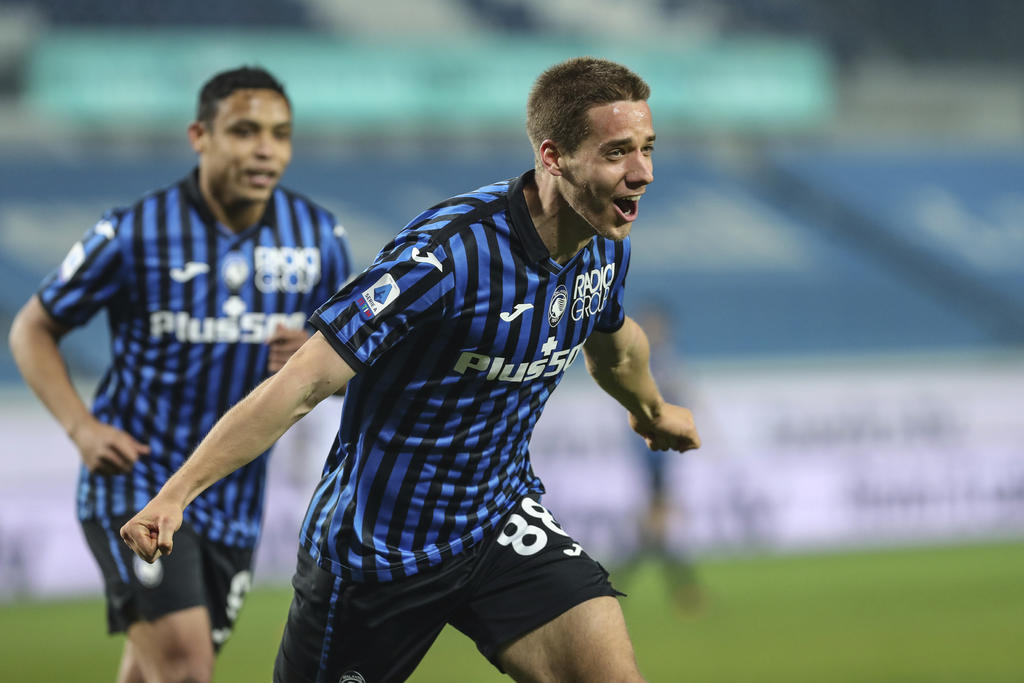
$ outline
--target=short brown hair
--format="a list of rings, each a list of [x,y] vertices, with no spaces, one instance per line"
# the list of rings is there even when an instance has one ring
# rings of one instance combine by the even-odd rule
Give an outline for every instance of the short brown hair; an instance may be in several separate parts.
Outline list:
[[[627,68],[611,61],[590,57],[577,57],[550,67],[539,76],[531,89],[527,106],[527,132],[536,151],[545,139],[553,140],[563,152],[570,153],[577,149],[590,132],[588,112],[592,107],[618,101],[647,101],[651,90],[644,80]]]

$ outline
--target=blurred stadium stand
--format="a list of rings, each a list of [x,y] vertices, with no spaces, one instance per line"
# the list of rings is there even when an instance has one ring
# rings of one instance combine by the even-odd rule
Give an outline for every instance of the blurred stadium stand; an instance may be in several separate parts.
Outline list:
[[[207,25],[218,25],[244,28],[291,27],[314,28],[314,21],[309,9],[309,3],[301,0],[251,0],[241,5],[213,2],[206,0],[176,0],[172,2],[136,2],[132,0],[104,0],[86,3],[82,0],[34,0],[31,4],[48,24],[54,26],[78,26],[136,27],[145,26],[188,27]]]
[[[299,150],[286,182],[333,204],[365,246],[364,260],[423,204],[490,179],[513,175],[530,163],[521,126],[522,99],[536,65],[579,52],[600,52],[610,37],[629,36],[606,52],[651,73],[659,124],[658,181],[645,203],[630,296],[663,298],[665,283],[691,295],[677,297],[677,318],[688,353],[697,357],[1019,347],[1024,341],[1023,288],[1024,84],[1018,76],[1024,48],[1011,31],[1024,14],[1019,3],[996,0],[969,3],[867,0],[707,0],[579,1],[505,0],[381,0],[371,4],[302,0],[249,2],[237,9],[220,3],[39,0],[0,7],[0,268],[0,316],[8,320],[46,271],[108,205],[126,201],[181,174],[190,166],[183,134],[198,83],[210,72],[243,61],[263,62],[283,75],[296,101]],[[69,354],[95,372],[103,357],[100,324],[68,340]],[[482,95],[479,87],[500,68],[509,81]],[[6,348],[0,355],[0,378],[16,379]],[[773,72],[779,80],[758,90]]]

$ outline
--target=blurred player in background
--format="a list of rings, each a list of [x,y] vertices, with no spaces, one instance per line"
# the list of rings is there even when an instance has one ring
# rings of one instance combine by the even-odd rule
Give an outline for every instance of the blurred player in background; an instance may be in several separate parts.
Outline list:
[[[82,459],[76,507],[89,545],[104,575],[109,632],[128,632],[118,681],[210,681],[217,649],[228,637],[251,582],[251,563],[261,524],[267,452],[253,453],[253,461],[216,484],[197,499],[186,513],[175,554],[152,565],[139,561],[118,538],[118,528],[152,498],[223,413],[284,364],[308,337],[305,319],[337,290],[350,274],[347,239],[332,213],[277,184],[292,157],[292,111],[283,86],[264,69],[243,67],[215,75],[200,90],[196,120],[187,129],[199,165],[183,179],[126,207],[111,210],[81,239],[18,314],[10,332],[11,351],[25,379],[72,439]],[[74,389],[57,344],[68,331],[86,322],[101,309],[107,309],[113,354],[90,411]]]
[[[645,495],[644,508],[639,520],[638,544],[634,552],[611,573],[627,589],[639,569],[649,562],[657,564],[662,570],[673,603],[681,609],[692,610],[700,606],[701,596],[695,569],[683,549],[674,547],[669,538],[669,523],[674,501],[677,507],[683,507],[666,479],[670,465],[678,467],[684,463],[681,457],[670,458],[665,451],[650,449],[644,439],[633,439],[644,474]],[[672,332],[672,320],[666,307],[662,304],[648,301],[635,318],[647,334],[651,351],[651,370],[666,401],[680,405],[693,403],[686,388],[682,365]]]
[[[551,67],[536,81],[528,102],[527,127],[535,154],[535,167],[521,176],[454,197],[422,213],[379,253],[374,262],[313,315],[317,333],[273,376],[225,416],[149,505],[122,529],[122,537],[147,561],[178,547],[175,534],[184,510],[202,490],[263,451],[319,401],[348,385],[340,429],[302,526],[293,600],[275,667],[276,681],[395,681],[409,676],[447,622],[469,635],[495,666],[520,680],[641,681],[615,590],[603,568],[588,556],[538,501],[544,487],[530,468],[529,437],[547,399],[581,351],[596,382],[626,408],[631,425],[655,448],[686,450],[700,445],[689,410],[664,401],[648,368],[648,339],[621,307],[630,250],[628,235],[652,175],[653,130],[646,83],[627,68],[601,59],[579,58]]]

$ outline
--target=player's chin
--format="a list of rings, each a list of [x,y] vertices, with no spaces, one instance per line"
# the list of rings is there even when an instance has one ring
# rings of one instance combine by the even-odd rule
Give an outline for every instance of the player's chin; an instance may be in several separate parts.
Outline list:
[[[627,238],[631,232],[632,223],[627,223],[621,224],[618,223],[610,225],[600,232],[603,234],[601,235],[616,242],[620,242]]]
[[[241,192],[239,194],[243,201],[254,203],[263,203],[269,201],[269,200],[273,193],[273,187],[267,188],[246,188]]]
[[[251,183],[243,181],[239,183],[235,186],[235,195],[240,201],[257,202],[263,202],[268,201],[276,187],[276,183],[262,184]]]

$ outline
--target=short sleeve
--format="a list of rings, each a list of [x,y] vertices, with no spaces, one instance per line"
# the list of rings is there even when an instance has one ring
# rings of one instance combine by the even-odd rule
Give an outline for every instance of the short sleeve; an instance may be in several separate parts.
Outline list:
[[[38,292],[38,296],[45,309],[56,319],[62,323],[73,327],[85,324],[97,311],[106,306],[118,295],[122,287],[121,275],[123,260],[118,233],[120,221],[113,212],[105,215],[73,245],[60,265],[45,278]]]
[[[455,282],[453,262],[443,246],[427,242],[408,241],[403,243],[393,242],[386,247],[370,266],[342,288],[314,313],[310,320],[311,324],[322,333],[345,360],[356,367],[372,365],[376,360],[419,328],[442,320],[446,312],[446,302]]]

